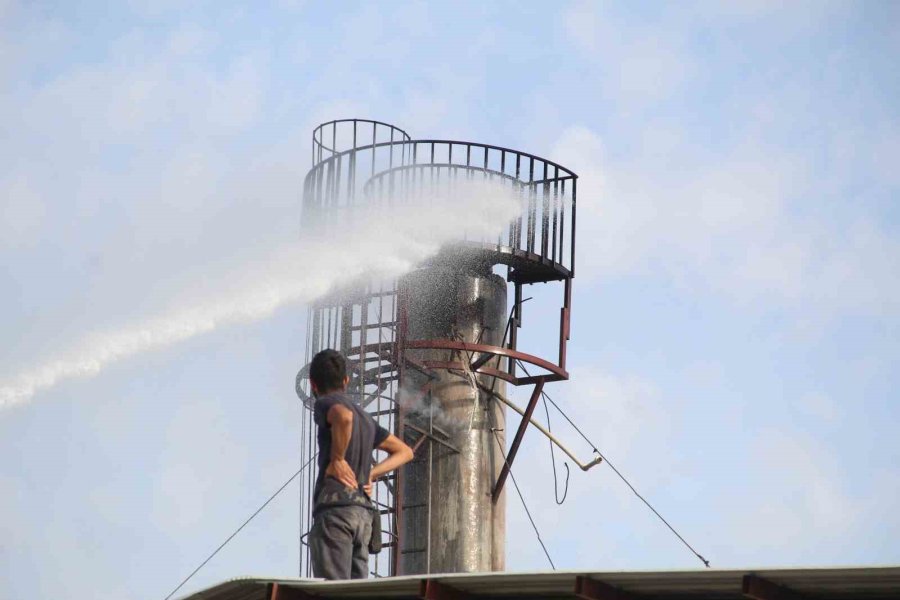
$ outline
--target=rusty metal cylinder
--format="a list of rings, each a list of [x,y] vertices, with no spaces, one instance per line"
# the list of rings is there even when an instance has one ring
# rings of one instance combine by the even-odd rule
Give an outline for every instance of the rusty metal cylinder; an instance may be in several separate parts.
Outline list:
[[[477,375],[468,369],[433,369],[430,375],[407,368],[400,402],[409,423],[428,434],[414,461],[406,466],[403,476],[401,574],[498,571],[505,568],[505,491],[494,504],[490,495],[504,461],[499,445],[505,449],[505,408],[476,384],[480,383],[505,395],[505,382],[485,375]],[[432,265],[405,276],[401,284],[409,291],[407,335],[410,340],[448,339],[501,346],[507,321],[506,281],[486,267],[466,269]],[[422,365],[427,361],[456,362],[467,366],[480,355],[447,350],[408,350],[410,358]],[[505,369],[505,359],[495,358],[486,365]],[[413,429],[409,438],[425,435]]]

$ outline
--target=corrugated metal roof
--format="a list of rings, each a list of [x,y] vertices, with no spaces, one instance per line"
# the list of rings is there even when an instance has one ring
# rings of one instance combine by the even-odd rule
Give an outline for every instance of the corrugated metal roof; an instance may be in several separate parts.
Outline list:
[[[241,578],[228,581],[187,596],[184,600],[265,600],[269,583],[276,583],[283,588],[293,588],[321,598],[387,598],[401,600],[421,598],[422,581],[435,581],[467,595],[479,598],[576,598],[576,581],[580,577],[599,582],[638,597],[652,597],[672,600],[689,598],[707,600],[746,600],[742,587],[745,575],[752,575],[809,598],[836,599],[900,599],[900,566],[877,567],[806,568],[778,569],[600,572],[567,571],[518,573],[507,572],[471,574],[422,575],[350,581],[327,581],[307,579],[289,579]]]

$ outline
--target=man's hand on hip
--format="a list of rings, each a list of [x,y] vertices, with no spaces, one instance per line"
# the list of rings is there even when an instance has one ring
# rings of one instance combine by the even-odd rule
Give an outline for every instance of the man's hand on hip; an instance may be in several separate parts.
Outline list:
[[[358,484],[356,476],[353,470],[345,459],[335,459],[330,462],[326,469],[325,474],[338,480],[349,489],[354,490],[358,490]]]

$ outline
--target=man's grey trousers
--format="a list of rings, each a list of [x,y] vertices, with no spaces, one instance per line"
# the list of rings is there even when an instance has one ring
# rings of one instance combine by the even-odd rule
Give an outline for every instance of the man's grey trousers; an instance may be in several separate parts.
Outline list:
[[[372,514],[370,509],[362,506],[339,506],[322,509],[316,516],[309,537],[311,557],[314,576],[330,580],[347,579],[362,579],[368,577],[368,547],[372,526]]]

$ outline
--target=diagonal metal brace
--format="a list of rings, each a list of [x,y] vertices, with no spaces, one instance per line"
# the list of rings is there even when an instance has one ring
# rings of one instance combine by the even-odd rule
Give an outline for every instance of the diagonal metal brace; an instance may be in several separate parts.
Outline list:
[[[536,383],[522,419],[516,433],[492,493],[492,502],[496,504],[510,471],[512,463],[516,455],[534,411],[543,389],[544,383],[544,378],[539,378]]]

